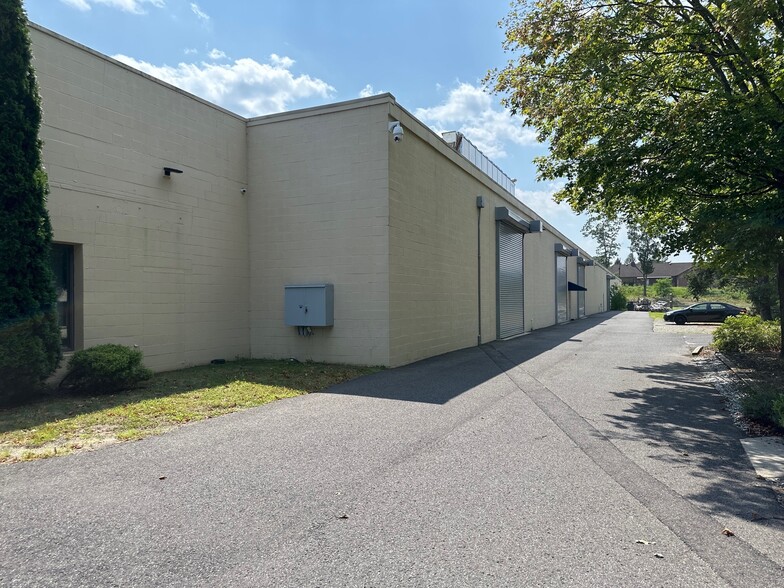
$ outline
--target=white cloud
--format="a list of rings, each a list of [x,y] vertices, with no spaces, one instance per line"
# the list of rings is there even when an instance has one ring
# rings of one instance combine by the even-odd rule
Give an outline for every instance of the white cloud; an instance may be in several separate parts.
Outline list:
[[[181,63],[174,67],[166,65],[158,66],[123,55],[114,55],[115,59],[239,114],[246,116],[256,116],[283,111],[298,100],[316,97],[329,98],[336,89],[322,80],[305,75],[295,76],[288,68],[295,63],[289,57],[270,56],[270,63],[260,63],[250,58],[243,58],[227,64],[203,63]]]
[[[146,12],[144,8],[146,4],[159,8],[165,6],[165,0],[61,0],[63,3],[79,10],[86,11],[91,9],[93,5],[104,5],[118,9],[122,11],[134,14],[143,14]]]
[[[190,3],[190,7],[192,11],[197,17],[200,20],[206,23],[210,23],[211,17],[202,10],[197,3]]]
[[[198,53],[198,49],[194,48],[188,48],[184,49],[184,54],[187,55],[194,55]]]
[[[588,214],[576,214],[567,203],[556,203],[552,196],[558,191],[563,188],[566,183],[562,180],[539,184],[542,188],[531,190],[516,189],[515,196],[534,211],[538,215],[575,243],[580,250],[592,255],[596,252],[597,244],[593,239],[582,235],[581,230],[587,220]]]
[[[294,65],[295,61],[288,57],[282,56],[284,57],[279,56],[276,54],[270,54],[270,61],[273,66],[280,67],[286,69],[288,69]]]
[[[504,157],[508,154],[504,145],[510,143],[527,146],[537,144],[535,131],[522,125],[522,119],[518,116],[513,116],[493,101],[492,96],[481,87],[462,82],[458,87],[451,90],[446,101],[438,106],[416,109],[415,115],[438,132],[457,130],[461,132],[485,154],[492,159]]]
[[[226,53],[216,48],[213,48],[208,54],[211,59],[216,60],[222,59],[227,57]]]
[[[91,8],[90,4],[85,0],[60,0],[65,4],[72,7],[82,11],[89,11]]]
[[[564,187],[564,181],[556,181],[544,184],[541,189],[535,190],[524,190],[516,187],[515,196],[525,204],[541,215],[548,219],[557,217],[561,218],[568,214],[572,216],[574,215],[569,205],[565,203],[556,203],[552,196],[558,191]]]
[[[367,84],[359,93],[359,98],[365,98],[377,95],[387,93],[383,90],[375,90],[371,84]]]

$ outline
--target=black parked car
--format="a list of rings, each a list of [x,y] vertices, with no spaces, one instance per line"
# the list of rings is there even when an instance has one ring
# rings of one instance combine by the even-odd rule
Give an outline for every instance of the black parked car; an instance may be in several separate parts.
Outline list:
[[[725,303],[713,302],[701,302],[682,309],[669,311],[664,314],[664,320],[674,322],[679,325],[683,325],[687,322],[723,322],[729,316],[735,316],[746,313],[746,309]]]

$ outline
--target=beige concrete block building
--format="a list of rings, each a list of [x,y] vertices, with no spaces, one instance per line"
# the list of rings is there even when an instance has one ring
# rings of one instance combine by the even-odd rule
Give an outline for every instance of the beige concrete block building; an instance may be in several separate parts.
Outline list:
[[[577,249],[576,245],[512,195],[512,183],[461,135],[438,136],[401,107],[391,94],[250,119],[240,117],[40,27],[31,24],[34,60],[42,96],[44,157],[50,183],[49,209],[54,231],[53,265],[60,289],[59,307],[64,346],[73,350],[111,341],[141,347],[148,365],[159,371],[208,362],[214,358],[267,357],[395,366],[458,349],[524,333],[608,310],[610,273]]]

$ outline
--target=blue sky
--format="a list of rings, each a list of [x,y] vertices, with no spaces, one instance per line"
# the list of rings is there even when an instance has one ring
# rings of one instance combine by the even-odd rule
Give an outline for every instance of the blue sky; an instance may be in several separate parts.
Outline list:
[[[28,16],[34,22],[240,114],[252,116],[352,99],[381,92],[391,92],[400,104],[436,131],[460,130],[510,177],[516,178],[519,198],[591,254],[595,245],[579,233],[585,219],[575,216],[566,205],[556,205],[550,197],[557,185],[537,182],[532,157],[546,153],[546,146],[536,143],[535,134],[501,107],[499,98],[484,91],[480,82],[490,68],[503,66],[508,57],[502,49],[503,32],[497,25],[509,10],[508,0],[389,0],[385,3],[372,0],[280,0],[276,1],[212,0],[24,0]],[[629,249],[624,239],[620,256],[625,257]]]

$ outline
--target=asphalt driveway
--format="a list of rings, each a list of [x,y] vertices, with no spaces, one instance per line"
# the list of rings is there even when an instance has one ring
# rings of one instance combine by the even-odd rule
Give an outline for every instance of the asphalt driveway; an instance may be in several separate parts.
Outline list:
[[[461,351],[349,382],[327,392],[286,400],[184,427],[163,436],[73,456],[0,467],[0,584],[10,586],[763,586],[782,585],[784,558],[784,513],[767,485],[757,480],[719,396],[692,365],[690,333],[653,331],[651,319],[644,313],[607,313],[512,340]]]

